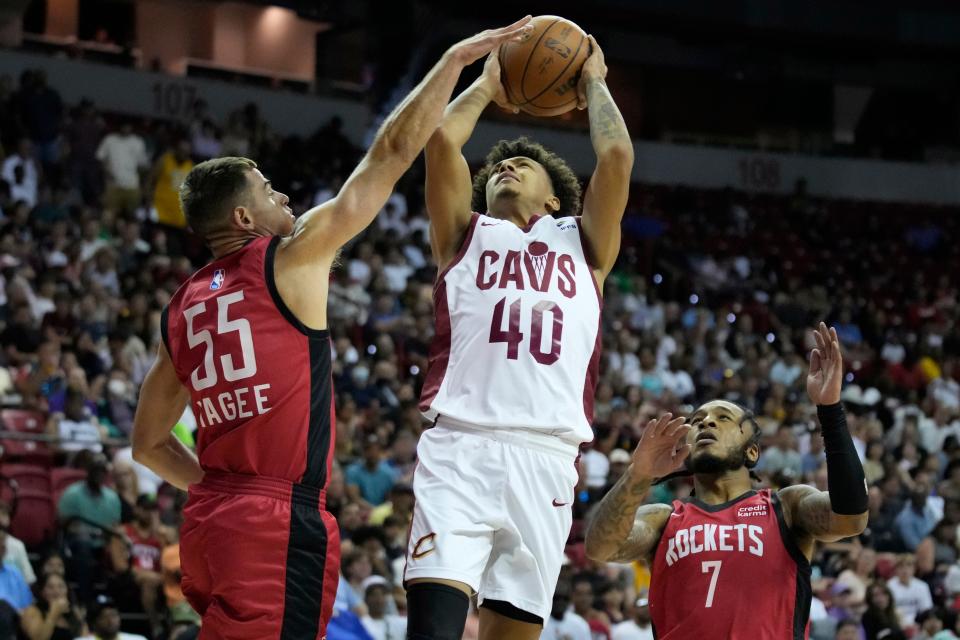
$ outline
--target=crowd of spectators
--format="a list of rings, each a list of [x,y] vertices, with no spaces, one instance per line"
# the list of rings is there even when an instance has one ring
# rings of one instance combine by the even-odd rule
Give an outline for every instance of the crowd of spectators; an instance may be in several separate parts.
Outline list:
[[[595,564],[583,554],[584,523],[607,488],[624,472],[644,423],[665,411],[688,412],[700,401],[722,397],[754,410],[765,433],[757,482],[776,488],[802,481],[826,489],[823,448],[804,388],[811,325],[822,318],[837,328],[845,350],[847,419],[871,486],[869,527],[860,538],[819,546],[812,563],[812,638],[951,638],[960,633],[960,340],[956,277],[960,272],[960,218],[954,208],[815,199],[800,183],[791,197],[635,184],[625,222],[621,259],[604,287],[603,352],[596,398],[595,441],[584,446],[573,528],[544,638],[636,640],[652,637],[646,591],[650,575],[644,566]],[[77,481],[55,495],[59,525],[41,543],[27,548],[11,534],[22,506],[9,491],[0,503],[0,537],[7,562],[0,570],[0,639],[19,629],[30,640],[85,637],[172,638],[194,637],[197,619],[179,592],[177,530],[185,497],[132,460],[128,443],[138,390],[159,342],[159,313],[179,284],[209,256],[185,229],[175,202],[176,187],[194,162],[220,154],[245,154],[257,161],[298,212],[333,197],[358,156],[335,120],[308,138],[279,137],[249,104],[219,123],[198,103],[190,120],[180,123],[120,117],[89,102],[66,106],[38,72],[27,72],[17,81],[0,77],[0,391],[5,405],[42,414],[53,465],[75,468]],[[342,530],[342,571],[330,639],[404,637],[403,557],[413,505],[411,482],[423,421],[416,406],[433,329],[431,296],[434,277],[422,191],[422,167],[413,168],[370,228],[346,249],[331,277],[329,311],[336,395],[336,461],[326,499]],[[679,479],[656,487],[648,499],[664,502],[689,494],[689,482]],[[190,445],[197,426],[188,409],[175,432]],[[466,636],[476,637],[477,615],[473,607]],[[0,472],[16,458],[4,453]]]

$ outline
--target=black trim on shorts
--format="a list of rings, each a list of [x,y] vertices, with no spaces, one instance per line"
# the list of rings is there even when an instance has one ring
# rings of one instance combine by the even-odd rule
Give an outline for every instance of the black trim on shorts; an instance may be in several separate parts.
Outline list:
[[[507,601],[485,599],[481,606],[512,620],[530,624],[544,625],[544,621],[541,617],[520,608]]]
[[[161,311],[160,322],[160,331],[162,340],[166,350],[170,355],[169,334],[168,323],[169,305],[165,305]]]
[[[276,285],[274,267],[276,250],[281,240],[281,236],[274,236],[269,242],[264,259],[264,276],[266,285],[274,304],[287,321],[299,331],[310,338],[326,338],[330,335],[328,329],[316,329],[310,328],[303,324],[288,307],[280,295]]]
[[[333,424],[332,413],[332,373],[330,339],[325,335],[316,337],[308,336],[310,368],[310,401],[305,470],[301,482],[305,485],[320,488],[325,487],[327,482],[327,466],[331,448]]]
[[[316,637],[319,631],[324,593],[324,582],[328,540],[327,532],[319,507],[317,489],[297,484],[293,486],[291,502],[290,527],[285,571],[284,604],[280,640],[301,640]]]
[[[782,541],[788,553],[796,564],[796,589],[792,640],[804,640],[806,627],[809,617],[812,597],[811,576],[811,568],[809,562],[797,545],[792,533],[787,526],[783,513],[781,502],[777,493],[771,491],[771,500],[777,520]]]

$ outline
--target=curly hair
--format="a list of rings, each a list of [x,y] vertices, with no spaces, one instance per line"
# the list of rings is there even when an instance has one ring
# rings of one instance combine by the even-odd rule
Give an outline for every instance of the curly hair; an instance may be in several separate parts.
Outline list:
[[[577,215],[581,208],[581,186],[578,178],[564,160],[541,145],[525,137],[521,137],[511,141],[500,140],[489,152],[482,167],[474,177],[473,186],[472,207],[474,211],[487,211],[486,186],[494,165],[505,159],[521,156],[529,158],[543,166],[549,176],[554,192],[560,203],[560,207],[556,214],[561,217]]]

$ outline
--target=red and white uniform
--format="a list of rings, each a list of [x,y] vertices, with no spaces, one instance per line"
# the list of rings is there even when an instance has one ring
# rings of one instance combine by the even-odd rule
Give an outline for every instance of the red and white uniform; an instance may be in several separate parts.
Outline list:
[[[575,446],[592,440],[593,401],[600,350],[600,299],[593,273],[584,253],[578,218],[537,217],[522,229],[508,221],[474,214],[462,251],[438,278],[434,296],[436,333],[420,407],[430,420],[440,416],[490,429],[521,429],[550,435]]]
[[[136,526],[131,523],[124,526],[124,530],[131,543],[131,562],[133,567],[144,570],[157,572],[161,571],[160,562],[162,550],[162,545],[158,537],[154,534],[145,537],[141,536]]]
[[[811,599],[810,566],[785,526],[779,497],[768,489],[749,492],[725,504],[708,505],[694,498],[673,501],[673,509],[654,553],[649,598],[653,627],[659,640],[699,639],[704,640],[802,640],[806,638]]]
[[[438,278],[434,292],[436,331],[420,408],[436,425],[423,434],[418,445],[419,462],[414,480],[416,501],[405,578],[445,578],[467,583],[484,599],[502,600],[547,619],[570,527],[579,444],[592,440],[593,399],[600,348],[600,294],[585,252],[578,217],[536,216],[526,227],[474,213],[460,252]]]
[[[182,589],[193,607],[204,616],[201,638],[322,638],[331,612],[338,580],[339,540],[335,520],[324,508],[324,496],[334,449],[330,339],[327,331],[306,328],[282,302],[274,281],[274,257],[280,237],[258,239],[198,270],[174,295],[162,317],[163,338],[180,381],[190,390],[190,404],[198,423],[197,454],[205,474],[203,482],[191,486],[181,535]]]

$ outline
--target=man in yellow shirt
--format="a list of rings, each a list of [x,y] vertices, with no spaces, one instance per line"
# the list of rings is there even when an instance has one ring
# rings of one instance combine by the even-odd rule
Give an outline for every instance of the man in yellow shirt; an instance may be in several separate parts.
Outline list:
[[[152,187],[153,195],[151,217],[161,224],[178,229],[186,229],[186,223],[185,216],[180,208],[179,195],[179,187],[194,165],[191,155],[191,146],[189,140],[181,139],[174,143],[173,147],[161,155],[157,160],[151,173],[149,187]]]

